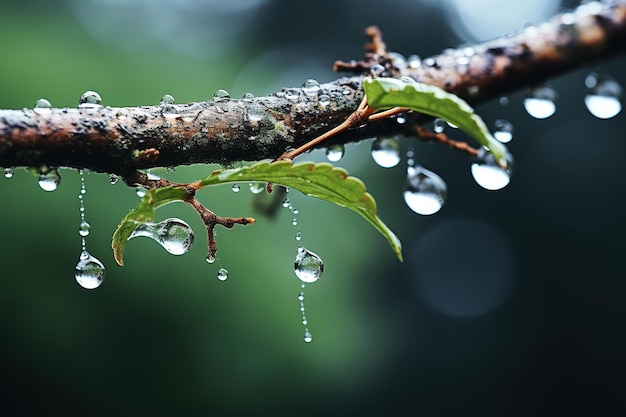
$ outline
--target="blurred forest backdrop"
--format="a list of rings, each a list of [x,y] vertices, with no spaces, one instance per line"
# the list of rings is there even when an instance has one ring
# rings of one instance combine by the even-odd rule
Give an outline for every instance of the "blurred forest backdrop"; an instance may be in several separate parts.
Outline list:
[[[200,192],[199,200],[220,215],[257,216],[257,225],[218,230],[219,260],[212,266],[205,262],[207,236],[191,208],[175,204],[157,211],[158,218],[182,217],[196,229],[196,245],[186,256],[172,257],[147,238],[129,241],[123,269],[112,258],[109,239],[122,216],[138,202],[133,188],[110,184],[106,174],[87,173],[86,216],[93,229],[86,242],[90,252],[105,263],[108,277],[99,289],[87,292],[76,284],[73,275],[80,249],[78,199],[80,180],[75,170],[61,170],[62,182],[56,192],[41,191],[34,176],[23,169],[1,182],[0,372],[3,415],[178,415],[466,415],[497,416],[560,415],[622,416],[626,407],[624,372],[626,286],[623,259],[626,218],[624,211],[624,114],[609,120],[597,120],[584,109],[584,76],[591,70],[608,73],[625,84],[623,56],[550,81],[559,95],[556,114],[547,120],[534,120],[522,108],[523,91],[508,97],[508,105],[492,102],[477,109],[490,126],[496,119],[510,119],[516,130],[509,146],[517,163],[511,185],[499,192],[484,191],[471,179],[468,157],[442,147],[403,140],[403,147],[415,146],[417,161],[442,176],[448,184],[448,202],[436,216],[420,217],[407,208],[402,198],[406,166],[382,169],[369,158],[370,142],[350,145],[339,164],[364,180],[378,202],[380,217],[398,234],[404,245],[405,263],[399,263],[382,237],[356,214],[291,192],[305,246],[322,256],[326,269],[321,281],[306,287],[306,306],[313,343],[304,343],[297,293],[300,289],[292,267],[297,245],[287,209],[272,221],[251,212],[252,196],[244,186],[238,194],[225,187]],[[56,107],[73,107],[86,89],[99,92],[106,106],[154,105],[167,92],[179,103],[207,100],[221,87],[237,98],[248,92],[261,96],[312,78],[324,82],[339,77],[330,70],[335,59],[360,59],[366,25],[378,24],[391,51],[427,56],[455,46],[513,32],[577,4],[573,1],[422,0],[297,2],[285,0],[123,0],[0,1],[0,108],[28,108],[43,96]],[[199,179],[215,167],[197,166],[154,172],[179,181]],[[215,276],[220,264],[231,272],[228,280],[220,283]],[[324,151],[314,151],[299,160],[325,161]]]

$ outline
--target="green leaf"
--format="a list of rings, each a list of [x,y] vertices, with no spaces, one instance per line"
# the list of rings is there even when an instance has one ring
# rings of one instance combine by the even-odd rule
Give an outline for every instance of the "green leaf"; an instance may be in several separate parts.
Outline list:
[[[305,194],[351,209],[363,217],[377,229],[388,241],[397,257],[402,261],[401,243],[397,237],[378,217],[376,203],[373,197],[366,191],[365,186],[361,180],[351,176],[343,169],[334,167],[330,164],[307,162],[294,165],[289,161],[279,161],[275,162],[261,162],[251,166],[214,172],[198,182],[200,186],[206,186],[239,181],[263,181],[278,184],[295,189]]]
[[[113,235],[112,242],[112,247],[114,254],[114,258],[119,265],[123,267],[123,255],[126,243],[129,237],[132,233],[140,224],[154,220],[156,208],[175,201],[183,201],[187,196],[187,191],[179,187],[171,186],[160,188],[148,190],[136,207],[127,214],[121,221]]]
[[[363,84],[369,106],[375,109],[384,109],[396,107],[408,108],[412,110],[432,116],[441,118],[455,125],[489,149],[501,167],[507,168],[507,148],[493,137],[482,119],[477,115],[469,104],[461,98],[438,87],[413,81],[405,81],[393,78],[377,78],[375,79],[366,79]]]

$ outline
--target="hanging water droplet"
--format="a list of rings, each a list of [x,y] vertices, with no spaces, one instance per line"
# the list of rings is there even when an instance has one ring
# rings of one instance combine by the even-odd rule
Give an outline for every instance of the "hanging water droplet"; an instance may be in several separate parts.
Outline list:
[[[556,111],[557,92],[549,86],[545,85],[531,89],[527,94],[524,100],[524,106],[529,115],[538,119],[544,119],[553,115]]]
[[[265,184],[261,182],[250,182],[249,185],[249,190],[254,194],[258,194],[262,193],[265,189]]]
[[[118,176],[114,174],[109,174],[109,181],[111,185],[114,185],[118,183],[119,181],[119,176]]]
[[[386,168],[390,168],[395,166],[401,161],[401,148],[399,140],[395,137],[380,137],[372,142],[371,155],[374,161],[380,166]]]
[[[293,218],[291,222],[291,223],[293,226],[297,226],[298,222],[297,218]]]
[[[48,100],[44,98],[39,98],[36,102],[34,106],[34,112],[41,115],[46,114],[50,114],[51,112],[52,105],[51,104]]]
[[[50,168],[44,167],[40,169],[38,183],[41,188],[46,191],[53,191],[57,189],[60,183],[61,178],[56,168]]]
[[[499,100],[499,104],[504,107],[505,105],[506,107],[509,103],[509,98],[505,96],[501,96]]]
[[[301,233],[299,230],[295,235],[295,240],[299,242],[300,240],[301,242],[302,237]]]
[[[322,275],[324,268],[322,259],[316,254],[299,245],[297,254],[294,263],[294,270],[297,277],[304,283],[312,283],[317,281]]]
[[[248,101],[254,99],[254,95],[250,92],[246,92],[243,96],[243,100],[244,100]]]
[[[622,92],[622,87],[613,78],[606,74],[600,74],[595,72],[588,75],[585,79],[585,84],[588,90],[584,100],[586,106],[589,112],[596,117],[602,119],[608,119],[613,117],[620,113],[622,108],[621,100]]]
[[[228,277],[228,270],[227,270],[223,267],[218,270],[217,275],[218,280],[223,281],[225,281]]]
[[[173,96],[169,94],[164,94],[160,100],[160,104],[162,105],[167,104],[171,105],[175,104],[175,100]]]
[[[403,115],[398,115],[396,118],[396,122],[399,124],[405,124],[406,122],[406,117]]]
[[[212,264],[216,261],[216,257],[212,254],[209,253],[206,257],[205,259],[207,263]]]
[[[128,240],[140,236],[144,236],[152,239],[159,243],[165,250],[174,255],[181,255],[185,253],[192,247],[194,240],[194,236],[193,231],[187,223],[177,218],[169,218],[157,223],[149,222],[143,223],[136,227],[134,231],[129,236]]]
[[[496,139],[502,143],[507,143],[511,141],[513,137],[513,124],[507,120],[499,119],[494,122],[495,129],[493,135]]]
[[[336,144],[329,146],[326,151],[326,156],[329,161],[334,162],[340,161],[345,152],[345,148],[343,144]]]
[[[309,330],[305,331],[304,338],[303,337],[304,342],[308,343],[312,342],[313,338]]]
[[[230,97],[229,93],[225,90],[223,89],[219,89],[213,94],[214,101],[218,101],[225,100],[229,99]]]
[[[79,285],[86,289],[95,289],[101,285],[105,277],[105,267],[98,259],[94,257],[85,250],[82,250],[79,260],[75,268],[75,278]]]
[[[298,299],[299,301],[303,301],[305,297],[304,296],[304,292],[300,292],[298,295]]]
[[[11,168],[5,168],[4,171],[4,177],[8,179],[13,177],[14,173],[13,169]]]
[[[80,224],[78,232],[80,236],[85,237],[89,235],[90,231],[90,224],[86,221],[83,219]]]
[[[440,118],[437,118],[433,120],[433,131],[436,133],[442,133],[445,129],[446,125],[446,121]]]
[[[303,91],[305,95],[310,96],[317,96],[319,93],[321,89],[320,85],[318,81],[314,79],[307,79],[301,86]]]
[[[513,158],[508,152],[506,156],[507,165],[507,169],[503,169],[497,164],[493,155],[484,149],[480,149],[475,161],[471,166],[472,175],[475,181],[482,187],[488,190],[498,190],[503,188],[509,184],[513,165]]]
[[[87,91],[79,98],[78,108],[92,109],[97,108],[102,108],[102,100],[100,96],[97,92],[93,91]]]
[[[299,213],[299,209],[295,208],[294,209],[293,207],[292,212],[294,215],[298,215]]]
[[[422,215],[431,215],[439,211],[445,202],[447,195],[447,186],[443,179],[435,173],[426,169],[420,165],[415,165],[411,158],[407,168],[407,182],[405,190],[403,194],[405,202],[410,209],[415,212]]]
[[[249,121],[256,122],[262,120],[265,115],[265,108],[262,104],[258,103],[251,103],[248,107],[247,112]]]
[[[231,188],[232,191],[236,193],[240,191],[240,185],[238,184],[233,184]]]
[[[141,186],[137,186],[136,189],[136,194],[139,198],[143,198],[147,192],[148,191],[146,187]]]
[[[283,198],[282,205],[284,208],[288,208],[290,206],[290,202],[289,198],[285,198],[284,200]]]

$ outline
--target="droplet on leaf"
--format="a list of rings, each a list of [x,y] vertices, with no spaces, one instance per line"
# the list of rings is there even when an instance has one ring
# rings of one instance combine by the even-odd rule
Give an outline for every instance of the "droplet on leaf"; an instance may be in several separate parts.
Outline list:
[[[130,235],[128,240],[140,236],[148,237],[161,245],[165,250],[174,255],[181,255],[185,253],[192,247],[194,240],[194,236],[193,231],[187,223],[177,218],[169,218],[157,223],[149,222],[143,223],[136,227]]]

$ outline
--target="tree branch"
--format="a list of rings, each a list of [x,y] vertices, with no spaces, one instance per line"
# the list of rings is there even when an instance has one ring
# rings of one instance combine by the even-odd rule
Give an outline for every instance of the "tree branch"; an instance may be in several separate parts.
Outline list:
[[[363,97],[361,85],[364,77],[371,74],[390,76],[410,76],[421,82],[432,84],[458,95],[473,104],[496,98],[526,86],[531,86],[590,62],[608,58],[626,50],[626,0],[616,0],[606,3],[588,3],[569,13],[558,15],[542,25],[526,28],[518,33],[469,47],[447,50],[442,54],[425,59],[416,68],[386,51],[379,32],[370,32],[369,51],[363,61],[347,63],[336,62],[335,69],[356,72],[354,76],[341,78],[317,87],[287,89],[265,97],[236,99],[220,97],[204,102],[121,108],[106,107],[46,109],[0,110],[0,167],[29,166],[73,167],[120,175],[125,178],[136,178],[135,170],[161,166],[169,167],[199,163],[229,163],[242,160],[275,159],[289,149],[298,147],[341,123],[357,108]],[[351,142],[381,134],[419,135],[420,115],[406,114],[407,123],[401,124],[388,118],[340,133],[333,142]]]

